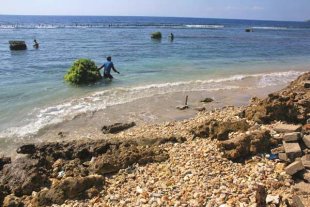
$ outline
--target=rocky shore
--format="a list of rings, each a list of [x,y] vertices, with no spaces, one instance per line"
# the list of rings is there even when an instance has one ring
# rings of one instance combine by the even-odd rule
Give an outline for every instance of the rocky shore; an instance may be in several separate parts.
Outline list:
[[[7,157],[0,158],[0,202],[4,207],[30,206],[174,206],[274,206],[310,206],[310,72],[304,74],[281,91],[270,94],[266,99],[252,98],[251,103],[245,107],[228,106],[220,109],[199,112],[196,117],[183,121],[176,121],[153,125],[129,123],[102,126],[102,133],[110,134],[109,139],[88,140],[24,145],[16,150],[21,156],[13,161]]]

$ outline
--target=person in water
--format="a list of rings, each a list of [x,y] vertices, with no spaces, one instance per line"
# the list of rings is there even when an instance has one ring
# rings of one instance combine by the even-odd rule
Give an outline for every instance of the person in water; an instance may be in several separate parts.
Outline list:
[[[171,41],[175,40],[174,39],[174,34],[172,33],[171,32],[169,36]]]
[[[34,43],[33,47],[37,49],[39,48],[39,44],[36,39],[34,39]]]
[[[100,70],[103,68],[104,68],[103,77],[104,78],[109,78],[111,81],[113,78],[113,76],[111,74],[111,69],[115,72],[119,74],[121,73],[117,71],[114,66],[113,62],[110,60],[112,60],[111,56],[108,56],[107,58],[107,62],[105,62],[102,66],[97,69]]]

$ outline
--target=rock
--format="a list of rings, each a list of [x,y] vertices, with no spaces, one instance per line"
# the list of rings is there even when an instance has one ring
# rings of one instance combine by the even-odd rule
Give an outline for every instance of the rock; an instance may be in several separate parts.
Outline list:
[[[154,39],[161,39],[162,37],[162,36],[161,32],[154,32],[151,34],[151,38]]]
[[[275,195],[267,195],[266,199],[266,203],[269,204],[276,204],[276,205],[280,203],[280,196],[278,195],[273,196]]]
[[[309,89],[310,87],[310,81],[306,81],[304,84],[304,88],[305,88]]]
[[[310,133],[310,124],[308,123],[309,124],[305,124],[303,127],[303,131],[307,133]]]
[[[244,159],[251,155],[256,155],[257,153],[266,152],[270,150],[270,145],[269,141],[271,136],[270,137],[269,131],[261,131],[257,132],[254,132],[250,135],[242,134],[236,137],[219,143],[218,146],[224,153],[224,156],[229,159],[233,160]]]
[[[204,107],[196,107],[195,110],[198,111],[205,111],[207,109]]]
[[[286,173],[290,175],[293,175],[299,171],[303,170],[304,168],[304,166],[303,166],[301,161],[296,161],[292,163],[285,168]]]
[[[306,195],[310,196],[310,185],[309,183],[302,182],[295,184],[293,187],[294,191],[299,195]]]
[[[3,202],[3,207],[24,207],[24,203],[22,202],[21,198],[19,198],[13,195],[10,195],[6,196]]]
[[[310,169],[310,154],[306,155],[304,155],[301,159],[302,163],[304,167]]]
[[[294,132],[290,133],[287,133],[282,136],[283,141],[290,142],[294,142],[299,140],[301,136],[301,133],[299,132]]]
[[[301,131],[302,125],[297,125],[287,124],[279,123],[273,126],[275,127],[273,128],[276,132],[281,133],[288,133],[297,132]]]
[[[177,106],[176,109],[183,110],[188,109],[190,107],[187,105],[179,105],[181,106]]]
[[[1,205],[2,204],[5,197],[10,194],[8,189],[6,188],[2,185],[0,185],[0,207]]]
[[[253,103],[245,109],[245,115],[247,119],[255,121],[259,123],[271,123],[274,121],[284,121],[290,123],[305,123],[307,119],[307,115],[310,111],[310,104],[308,100],[310,100],[310,94],[306,88],[304,88],[304,82],[309,80],[310,75],[309,71],[300,76],[297,80],[293,81],[290,85],[280,91],[275,93],[269,94],[269,97],[263,100],[258,100],[257,102]]]
[[[34,191],[38,191],[41,187],[49,185],[48,174],[46,164],[44,160],[38,160],[27,158],[19,158],[10,164],[5,165],[2,171],[2,175],[0,178],[0,185],[2,185],[16,195],[16,196],[29,195]]]
[[[26,46],[25,41],[9,41],[10,46],[10,50],[26,50],[27,48],[27,44]]]
[[[296,207],[309,207],[310,205],[310,198],[309,196],[295,195],[293,197],[293,206]]]
[[[285,162],[289,162],[290,161],[289,158],[288,158],[286,153],[279,153],[278,155],[279,159]]]
[[[282,146],[275,148],[271,150],[272,155],[273,154],[277,154],[285,152],[284,147]]]
[[[34,154],[36,151],[35,145],[33,144],[26,144],[28,145],[24,145],[20,147],[17,149],[17,153],[22,154]]]
[[[215,101],[211,98],[206,98],[202,100],[199,102],[209,103]]]
[[[69,177],[54,183],[50,189],[45,189],[39,192],[35,197],[33,202],[35,206],[46,206],[54,204],[62,205],[66,200],[78,199],[82,199],[88,196],[88,190],[95,187],[95,188],[102,189],[104,182],[104,177],[100,175],[92,175],[85,177]]]
[[[229,133],[238,131],[243,132],[244,132],[249,129],[250,126],[245,119],[243,119],[239,121],[230,121],[224,122],[216,121],[212,121],[209,126],[209,135],[211,139],[225,140],[229,139],[228,138]]]
[[[111,151],[103,155],[98,157],[90,164],[90,168],[93,173],[104,175],[105,174],[117,172],[118,170],[126,168],[136,163],[141,164],[146,164],[152,162],[161,162],[167,160],[169,157],[167,153],[163,150],[157,147],[153,147],[131,146],[126,147],[122,147],[118,150]]]
[[[2,170],[4,165],[6,164],[10,164],[11,162],[11,158],[9,157],[1,157],[0,160],[0,172]]]
[[[302,152],[300,147],[298,143],[291,143],[283,142],[283,147],[284,145],[285,152],[288,158],[292,161],[296,160],[295,159],[295,158],[300,157],[302,156]]]
[[[135,122],[130,122],[132,123],[116,123],[111,125],[105,126],[102,127],[101,131],[105,134],[115,134],[128,129],[132,127],[136,126]]]
[[[69,160],[73,160],[77,158],[85,160],[89,160],[93,157],[107,152],[109,149],[118,147],[120,144],[120,142],[109,141],[105,140],[85,140],[80,141],[60,142],[52,143],[48,143],[36,145],[36,151],[31,157],[35,158],[42,157],[46,157],[53,158],[55,161],[59,159]]]
[[[310,171],[308,170],[304,170],[306,171],[302,171],[301,176],[301,178],[305,180],[306,182],[310,183]]]
[[[305,144],[309,149],[310,147],[310,135],[304,135],[302,139]]]
[[[266,207],[266,202],[267,192],[265,186],[259,185],[258,185],[256,190],[256,194],[255,199],[256,197],[256,202],[257,206],[264,207]]]

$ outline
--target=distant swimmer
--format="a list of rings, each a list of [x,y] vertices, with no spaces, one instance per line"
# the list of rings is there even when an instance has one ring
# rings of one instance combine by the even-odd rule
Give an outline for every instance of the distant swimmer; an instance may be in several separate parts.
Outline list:
[[[34,39],[34,43],[33,47],[36,49],[40,48],[39,47],[39,44],[36,39]]]
[[[112,60],[111,56],[108,56],[107,58],[107,62],[105,62],[102,66],[97,69],[100,70],[103,68],[104,68],[103,76],[105,79],[108,78],[111,80],[113,79],[113,76],[109,73],[111,73],[111,69],[115,72],[119,74],[121,73],[117,71],[114,66],[113,62],[110,60]]]
[[[170,33],[169,37],[172,42],[174,39],[174,34],[172,33]]]

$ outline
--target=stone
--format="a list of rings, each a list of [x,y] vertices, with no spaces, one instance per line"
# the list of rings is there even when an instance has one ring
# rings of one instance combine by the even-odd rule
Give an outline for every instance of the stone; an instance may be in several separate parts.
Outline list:
[[[0,160],[0,172],[2,170],[4,165],[6,164],[10,164],[11,162],[11,158],[9,157],[1,157]]]
[[[305,83],[304,81],[304,88],[305,88],[309,89],[310,87],[310,81],[306,81]]]
[[[304,169],[304,166],[303,166],[301,161],[296,161],[292,163],[285,168],[286,173],[290,175],[293,175],[298,172]]]
[[[310,183],[310,171],[306,170],[304,171],[303,171],[301,175],[302,179],[304,179],[306,182]]]
[[[189,108],[189,106],[187,105],[179,105],[181,106],[177,106],[176,109],[180,110],[184,110]]]
[[[273,154],[277,154],[285,152],[284,147],[282,146],[275,148],[271,150],[272,155]]]
[[[13,41],[9,41],[10,46],[10,50],[25,50],[27,49],[27,45],[26,45],[25,41],[15,41],[11,40]]]
[[[11,195],[6,196],[4,199],[3,204],[2,206],[5,207],[23,207],[25,206],[23,202],[22,203],[22,199],[15,196],[11,194]]]
[[[305,123],[307,119],[307,115],[310,111],[309,102],[309,97],[308,89],[304,88],[304,82],[309,81],[310,73],[308,72],[300,76],[294,81],[290,83],[290,85],[278,92],[273,93],[269,95],[266,99],[262,100],[258,100],[254,103],[253,103],[245,109],[245,115],[247,119],[255,121],[259,123],[263,123],[268,124],[274,121],[283,121],[289,123]]]
[[[301,133],[299,132],[294,132],[290,133],[285,133],[282,137],[283,141],[290,142],[294,142],[299,140],[301,136]]]
[[[206,98],[202,100],[199,102],[209,103],[215,101],[211,98]]]
[[[238,131],[243,132],[247,131],[250,127],[250,126],[245,119],[241,119],[243,120],[231,121],[222,122],[220,121],[214,121],[210,122],[209,127],[209,135],[211,139],[217,139],[223,141],[221,140],[226,140],[230,137],[228,137],[229,133]]]
[[[293,143],[283,142],[283,145],[288,158],[292,161],[296,160],[295,159],[295,158],[300,157],[302,156],[302,152],[300,147],[298,143]]]
[[[297,194],[302,195],[306,195],[310,196],[310,185],[309,183],[301,182],[296,184],[293,187],[293,189]]]
[[[277,204],[275,205],[279,204],[280,200],[280,196],[278,195],[267,195],[266,199],[266,203],[269,204]]]
[[[198,111],[205,111],[207,109],[204,107],[196,107],[195,110]]]
[[[278,156],[281,161],[288,162],[290,161],[288,158],[286,153],[279,153]]]
[[[276,132],[281,133],[288,133],[297,132],[301,131],[302,127],[302,125],[298,125],[288,124],[279,123],[273,126],[275,127],[273,128]]]
[[[310,205],[310,198],[309,196],[295,195],[294,195],[292,199],[293,201],[293,206],[296,207],[309,207]]]
[[[306,124],[303,126],[303,130],[308,133],[310,132],[310,124],[308,124],[310,123]]]
[[[265,187],[266,186],[258,185],[256,190],[256,194],[255,197],[257,206],[264,207],[266,207],[266,203],[267,191]]]
[[[304,167],[310,169],[310,154],[306,154],[308,155],[304,155],[301,159],[302,163]]]
[[[67,200],[86,198],[89,196],[89,189],[94,188],[102,189],[104,182],[104,177],[100,175],[92,175],[85,177],[69,177],[54,183],[50,189],[44,189],[37,194],[34,199],[34,206],[40,206],[38,207],[48,206],[54,204],[61,205]]]
[[[36,152],[36,148],[34,144],[26,144],[28,145],[24,145],[20,147],[17,149],[17,153],[22,154],[34,154]]]
[[[305,145],[309,148],[310,148],[310,135],[304,135],[302,139]]]
[[[246,159],[248,156],[257,154],[258,153],[266,152],[270,150],[270,145],[269,141],[271,136],[270,137],[269,131],[258,131],[248,135],[246,134],[241,134],[233,138],[219,143],[218,146],[223,152],[225,157],[232,160],[236,161],[239,159]]]
[[[136,126],[135,122],[132,122],[128,123],[116,123],[111,125],[105,126],[102,127],[101,131],[105,134],[115,134],[128,129],[132,127]]]
[[[103,175],[105,174],[117,172],[118,170],[126,168],[136,163],[141,164],[145,164],[153,162],[161,162],[166,160],[170,157],[165,150],[159,148],[154,146],[150,147],[136,146],[128,146],[126,147],[122,147],[118,150],[111,151],[96,158],[90,165],[90,170],[94,173]]]
[[[17,159],[10,164],[5,165],[2,171],[2,174],[0,178],[0,185],[2,185],[16,195],[16,196],[29,195],[34,191],[38,191],[41,187],[49,185],[48,174],[46,164],[44,160],[40,160],[32,159],[26,157],[22,157]]]

